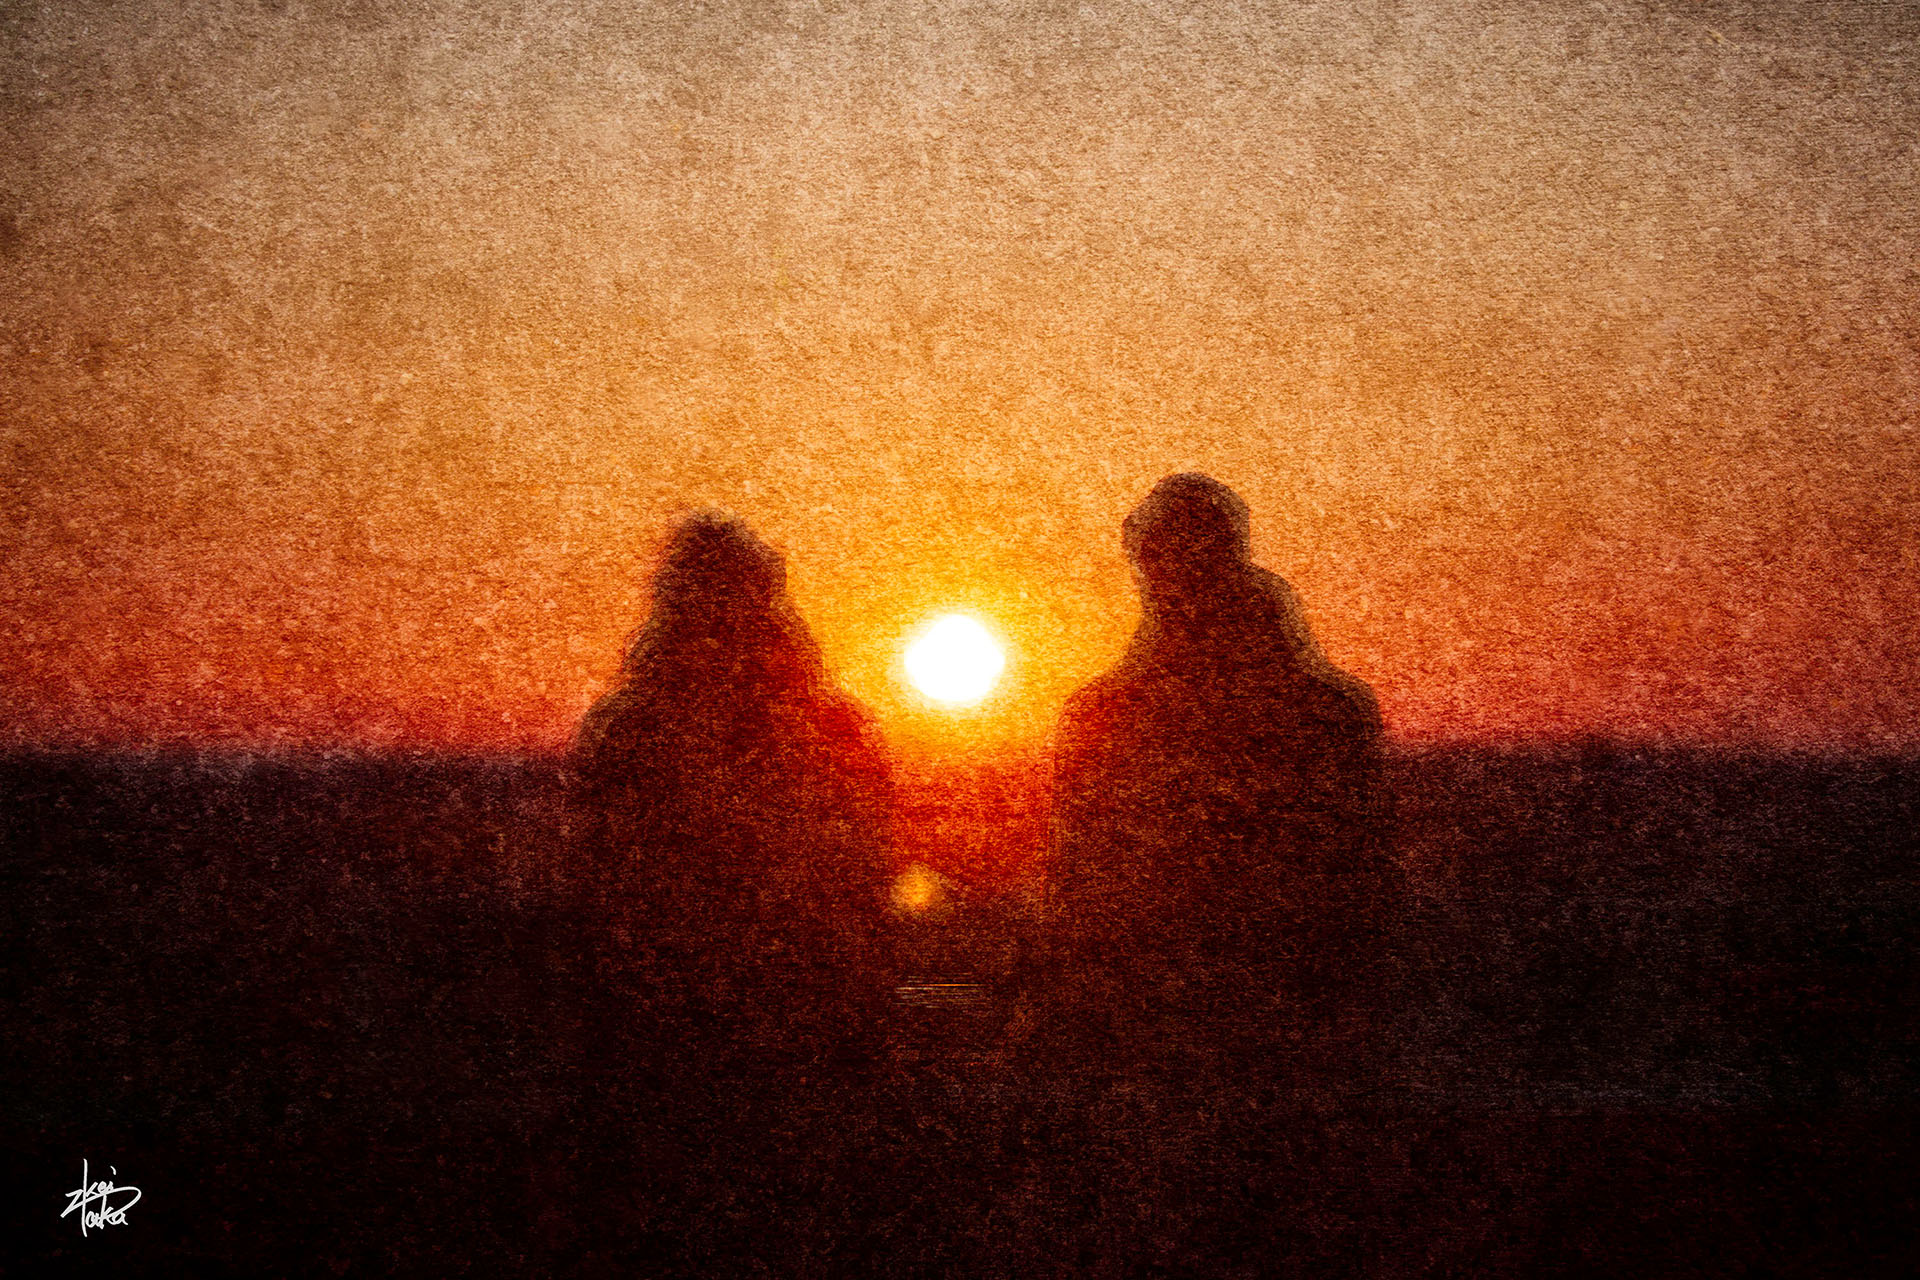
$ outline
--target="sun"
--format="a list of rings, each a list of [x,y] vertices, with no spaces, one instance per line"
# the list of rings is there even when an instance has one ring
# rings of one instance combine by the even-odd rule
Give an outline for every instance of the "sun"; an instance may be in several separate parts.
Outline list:
[[[919,690],[934,701],[954,705],[968,705],[980,701],[990,691],[1004,668],[1005,660],[1001,648],[978,620],[962,615],[946,615],[937,619],[908,646],[904,660],[910,681]]]

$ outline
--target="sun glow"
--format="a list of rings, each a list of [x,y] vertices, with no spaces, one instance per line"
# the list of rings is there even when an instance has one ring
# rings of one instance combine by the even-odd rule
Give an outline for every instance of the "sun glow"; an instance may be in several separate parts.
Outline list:
[[[963,615],[946,615],[936,620],[906,650],[905,663],[909,679],[918,690],[935,701],[955,705],[968,705],[980,701],[992,688],[1004,668],[1005,658],[1000,646],[977,620]]]
[[[893,887],[893,899],[896,909],[907,914],[920,914],[935,906],[941,897],[939,877],[921,866],[914,866],[902,873],[895,881]]]

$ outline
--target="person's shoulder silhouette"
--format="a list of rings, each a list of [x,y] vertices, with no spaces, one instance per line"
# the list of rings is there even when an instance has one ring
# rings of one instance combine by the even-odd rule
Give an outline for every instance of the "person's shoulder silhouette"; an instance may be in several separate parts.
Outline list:
[[[1185,474],[1163,479],[1124,523],[1123,540],[1140,589],[1143,619],[1122,661],[1069,699],[1057,733],[1054,846],[1048,880],[1057,955],[1084,970],[1105,970],[1123,988],[1205,982],[1210,973],[1264,974],[1348,956],[1360,917],[1383,918],[1395,885],[1379,836],[1383,728],[1377,702],[1365,683],[1333,666],[1314,639],[1293,588],[1249,559],[1249,509],[1230,489],[1205,475]]]
[[[797,1031],[874,977],[891,797],[888,757],[868,716],[828,676],[818,647],[789,599],[782,559],[743,524],[725,516],[700,513],[676,528],[653,582],[652,612],[627,651],[620,684],[585,714],[570,755],[575,821],[580,834],[575,855],[634,964],[695,1003],[730,1002],[727,1017],[767,1017]]]

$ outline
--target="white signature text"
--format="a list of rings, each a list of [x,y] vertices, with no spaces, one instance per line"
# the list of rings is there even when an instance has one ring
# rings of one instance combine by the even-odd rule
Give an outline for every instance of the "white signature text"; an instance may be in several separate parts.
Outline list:
[[[87,1162],[83,1159],[82,1187],[70,1192],[67,1206],[60,1216],[64,1218],[78,1210],[81,1214],[81,1229],[84,1237],[90,1227],[101,1228],[112,1225],[125,1225],[127,1212],[141,1197],[141,1190],[130,1186],[118,1186],[110,1181],[90,1181]],[[129,1195],[133,1198],[116,1203],[113,1197]],[[110,1172],[117,1176],[117,1168],[110,1166]]]

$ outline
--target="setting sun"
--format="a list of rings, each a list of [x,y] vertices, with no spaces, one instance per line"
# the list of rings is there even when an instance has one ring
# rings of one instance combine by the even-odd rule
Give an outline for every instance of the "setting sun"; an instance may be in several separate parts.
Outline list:
[[[906,649],[905,664],[911,683],[926,696],[942,703],[961,705],[976,703],[989,692],[1004,668],[1004,656],[998,643],[977,620],[961,615],[945,615],[934,622]]]

